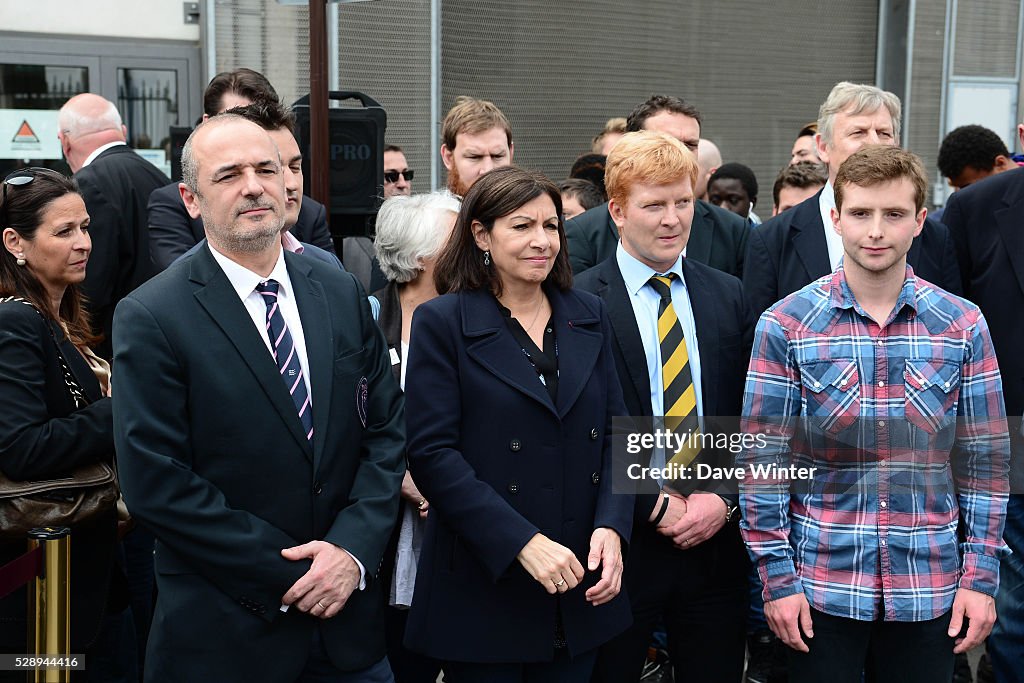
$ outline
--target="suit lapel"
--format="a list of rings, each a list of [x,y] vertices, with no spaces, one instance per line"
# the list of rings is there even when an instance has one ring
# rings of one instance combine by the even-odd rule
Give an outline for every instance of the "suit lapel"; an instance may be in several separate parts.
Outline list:
[[[310,265],[294,254],[285,251],[285,259],[295,296],[300,318],[303,322],[303,329],[311,390],[314,437],[313,442],[313,454],[314,472],[318,471],[328,430],[330,402],[333,386],[333,364],[332,351],[334,347],[333,328],[330,312],[322,283],[312,278]],[[292,414],[298,420],[293,403],[290,403]],[[353,310],[352,315],[356,316],[357,312]]]
[[[523,355],[522,349],[508,330],[507,325],[491,294],[483,291],[468,291],[460,294],[460,304],[462,312],[463,334],[471,339],[467,345],[467,354],[493,375],[520,392],[548,407],[553,412],[557,412],[548,392],[540,381],[535,370]]]
[[[831,265],[828,254],[828,248],[819,207],[820,192],[813,197],[794,208],[794,215],[791,222],[792,242],[794,249],[806,271],[807,282],[811,282],[831,272]]]
[[[608,260],[602,265],[599,277],[601,285],[597,293],[605,302],[615,339],[629,373],[633,389],[636,393],[640,404],[644,409],[644,415],[652,415],[650,396],[651,391],[646,356],[632,305],[616,261]]]
[[[1024,181],[1010,184],[1003,200],[1006,206],[995,211],[994,216],[1008,257],[1010,261],[1019,287],[1024,291],[1024,232],[1021,228],[1021,218],[1024,214]],[[1021,175],[1024,171],[1014,171]]]
[[[701,201],[697,201],[695,205],[694,216],[689,237],[686,246],[686,258],[692,258],[698,262],[708,264],[710,260],[715,224],[706,205]]]
[[[701,386],[702,410],[705,415],[713,415],[717,400],[717,378],[719,377],[718,354],[712,352],[720,335],[720,327],[717,312],[715,293],[709,288],[704,280],[684,258],[683,269],[687,292],[695,324],[698,348],[706,351],[699,353],[701,376]]]
[[[557,411],[560,418],[564,418],[574,404],[593,373],[602,345],[602,335],[594,327],[600,323],[600,319],[581,304],[577,298],[568,293],[558,291],[548,292],[554,310],[552,315],[556,341],[565,352],[561,353],[558,358],[558,372]]]
[[[295,407],[282,379],[276,363],[227,277],[210,254],[207,244],[190,259],[190,279],[196,286],[193,295],[235,347],[244,362],[260,384],[268,399],[304,452],[310,458],[311,452]],[[314,402],[314,422],[316,418],[316,406]]]

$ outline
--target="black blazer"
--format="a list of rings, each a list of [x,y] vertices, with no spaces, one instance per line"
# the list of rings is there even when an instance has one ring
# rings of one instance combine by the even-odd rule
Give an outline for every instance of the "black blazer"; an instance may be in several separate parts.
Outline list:
[[[385,287],[377,291],[372,295],[380,302],[380,310],[378,315],[377,322],[384,336],[386,344],[389,349],[389,356],[392,349],[397,355],[397,362],[393,362],[391,367],[396,381],[400,381],[402,364],[401,349],[401,335],[402,311],[398,294],[399,285],[395,282],[389,282]]]
[[[403,401],[391,374],[383,340],[354,278],[325,263],[285,252],[284,257],[303,324],[311,382],[314,437],[310,445],[276,364],[229,281],[207,248],[169,268],[120,303],[115,316],[115,437],[124,498],[135,516],[156,535],[157,604],[146,658],[151,680],[295,680],[304,666],[313,628],[319,628],[333,663],[344,671],[365,668],[384,657],[383,591],[376,575],[394,520],[404,466]],[[319,539],[345,548],[367,568],[367,590],[354,592],[341,614],[325,622],[292,609],[279,612],[281,597],[309,568],[309,561],[293,562],[281,558],[280,549]]]
[[[694,216],[687,246],[687,258],[738,277],[742,276],[744,265],[744,256],[750,231],[746,221],[737,215],[703,201],[698,200],[695,204]],[[565,230],[570,262],[574,274],[579,274],[613,256],[618,242],[618,231],[605,203],[565,222]]]
[[[86,295],[94,329],[106,338],[96,348],[97,354],[109,360],[111,356],[111,325],[114,309],[118,301],[155,274],[151,259],[147,215],[147,203],[151,192],[169,181],[164,174],[125,144],[104,150],[87,166],[79,170],[74,176],[78,184],[90,217],[90,232],[92,247],[84,281],[81,285],[82,292]]]
[[[154,189],[148,199],[150,246],[153,262],[157,271],[164,270],[189,249],[205,238],[205,231],[201,218],[191,218],[180,195],[177,182]],[[325,206],[307,196],[303,196],[297,223],[289,230],[295,238],[302,242],[308,243],[334,254],[335,249],[327,223]]]
[[[820,191],[812,197],[753,229],[747,246],[743,284],[748,306],[754,321],[771,305],[832,271],[819,206]],[[917,276],[956,295],[963,294],[953,243],[948,230],[943,224],[928,218],[920,235],[913,242],[906,258]]]
[[[955,243],[966,297],[979,306],[989,325],[1001,374],[1007,415],[1011,417],[1011,434],[1014,440],[1014,453],[1024,453],[1017,422],[1024,411],[1024,360],[1019,350],[1024,337],[1024,230],[1021,223],[1024,218],[1024,169],[1017,169],[990,177],[954,193],[942,215]],[[1011,473],[1011,491],[1024,491],[1024,457],[1014,457]]]
[[[596,583],[600,573],[588,572],[579,586],[558,598],[547,593],[516,561],[517,554],[537,532],[569,548],[586,567],[591,532],[600,526],[615,529],[625,543],[629,541],[632,495],[612,493],[611,418],[624,412],[610,347],[610,328],[600,300],[584,293],[548,291],[558,350],[558,398],[554,402],[517,344],[491,293],[476,291],[442,296],[420,305],[414,315],[407,380],[409,455],[411,473],[431,505],[406,634],[406,646],[437,658],[469,662],[539,662],[552,660],[557,610],[561,611],[569,651],[574,655],[593,649],[627,627],[631,611],[624,593],[596,608],[585,601],[585,591]]]
[[[35,309],[21,302],[0,303],[0,470],[12,480],[54,479],[74,467],[98,461],[111,462],[114,450],[111,399],[102,397],[96,377],[74,346],[66,340],[60,345],[63,355],[90,404],[78,410],[65,383],[60,357],[48,326],[60,340],[64,335],[55,324],[45,322]],[[71,640],[75,652],[83,652],[98,634],[106,605],[116,546],[116,516],[113,510],[88,526],[73,529],[73,545],[82,550],[71,554],[72,605]],[[0,652],[23,652],[25,647],[26,621],[26,591],[22,588],[0,600]],[[25,541],[0,542],[0,565],[25,552]]]
[[[740,282],[737,278],[684,257],[683,274],[690,297],[700,352],[701,372],[701,392],[703,415],[711,417],[734,417],[740,415],[745,378],[751,350],[752,332]],[[575,287],[594,293],[605,302],[614,335],[613,352],[628,414],[632,416],[652,417],[650,375],[638,323],[615,255],[575,279]],[[657,484],[636,498],[635,523],[649,527],[647,520],[656,502]]]

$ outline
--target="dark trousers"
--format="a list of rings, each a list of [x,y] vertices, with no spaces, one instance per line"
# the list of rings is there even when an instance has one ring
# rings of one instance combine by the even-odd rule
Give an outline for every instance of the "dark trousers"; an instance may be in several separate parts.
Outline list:
[[[668,635],[668,653],[674,668],[675,680],[690,683],[737,683],[742,679],[749,598],[748,575],[750,565],[736,525],[733,521],[704,543],[688,550],[677,549],[648,525],[635,527],[625,568],[624,581],[632,603],[634,623],[625,632],[600,648],[592,679],[593,683],[631,683],[639,680],[653,631],[659,621],[664,622]]]
[[[396,683],[435,683],[442,668],[440,661],[412,651],[405,647],[403,642],[408,615],[408,611],[388,606],[386,616],[387,655]]]
[[[445,683],[588,683],[595,663],[596,651],[587,652],[571,658],[565,650],[557,650],[553,662],[522,664],[487,664],[448,662],[444,664]]]
[[[330,661],[320,629],[314,628],[312,638],[312,647],[306,664],[296,683],[395,683],[386,658],[382,659],[374,665],[358,671],[341,671]]]
[[[935,619],[919,622],[861,621],[826,614],[811,608],[814,637],[808,640],[809,654],[789,650],[789,683],[861,683],[864,670],[874,683],[932,683],[947,682],[952,679],[954,666],[954,639],[946,635],[951,616],[947,613]]]

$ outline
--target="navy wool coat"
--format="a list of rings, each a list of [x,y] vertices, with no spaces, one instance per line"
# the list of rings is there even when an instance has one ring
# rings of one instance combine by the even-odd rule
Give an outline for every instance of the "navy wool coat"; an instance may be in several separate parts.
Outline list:
[[[409,465],[416,484],[432,505],[406,635],[407,646],[439,659],[469,662],[541,662],[553,659],[556,616],[560,611],[569,652],[575,655],[593,649],[625,629],[632,619],[625,592],[598,608],[586,602],[584,592],[599,580],[601,571],[587,573],[579,586],[559,596],[551,595],[523,569],[516,556],[537,532],[571,549],[586,569],[591,534],[598,526],[614,529],[627,544],[632,522],[633,495],[612,493],[611,417],[626,414],[610,344],[611,329],[602,301],[586,292],[549,290],[559,365],[557,399],[554,403],[508,328],[492,294],[481,291],[445,295],[419,306],[413,319],[406,388]]]

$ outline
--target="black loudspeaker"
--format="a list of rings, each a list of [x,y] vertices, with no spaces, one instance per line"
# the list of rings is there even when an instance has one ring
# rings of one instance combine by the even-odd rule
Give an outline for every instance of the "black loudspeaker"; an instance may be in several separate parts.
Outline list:
[[[193,129],[188,127],[170,126],[170,136],[171,170],[171,181],[180,182],[181,178],[181,163],[182,151],[185,144]]]
[[[383,194],[383,155],[386,125],[386,112],[375,100],[359,92],[332,92],[327,95],[333,101],[356,99],[363,106],[352,108],[328,108],[329,134],[330,209],[332,216],[367,216],[377,213]],[[310,126],[309,95],[296,101],[292,108],[296,118],[296,137],[303,156],[303,172],[307,180],[304,185],[307,193],[310,187],[310,157],[309,150]]]

